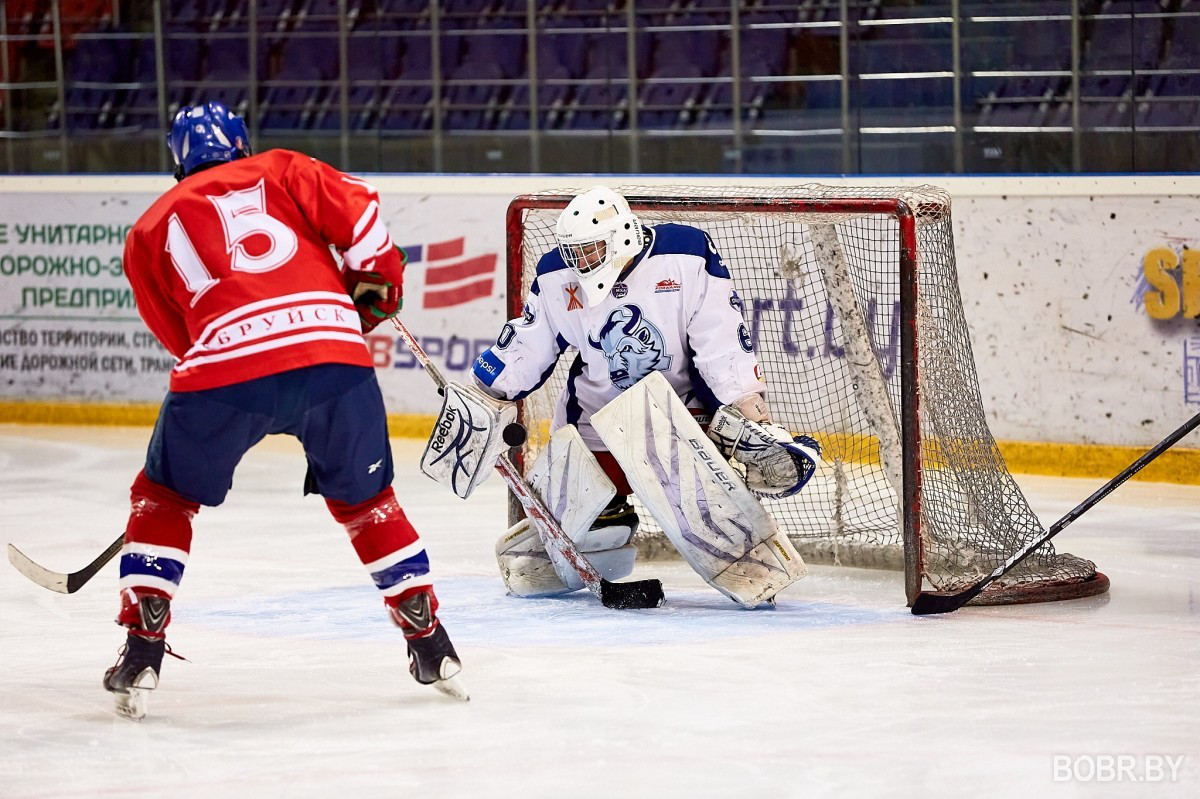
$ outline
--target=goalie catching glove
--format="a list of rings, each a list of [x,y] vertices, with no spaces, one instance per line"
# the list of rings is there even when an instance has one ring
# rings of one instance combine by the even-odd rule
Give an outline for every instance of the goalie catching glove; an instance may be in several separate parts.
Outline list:
[[[783,427],[770,422],[764,398],[756,392],[718,409],[707,431],[708,437],[714,441],[725,457],[738,461],[746,467],[746,483],[755,495],[768,498],[784,498],[798,493],[811,478],[820,462],[821,448],[817,440],[805,435],[794,436]]]

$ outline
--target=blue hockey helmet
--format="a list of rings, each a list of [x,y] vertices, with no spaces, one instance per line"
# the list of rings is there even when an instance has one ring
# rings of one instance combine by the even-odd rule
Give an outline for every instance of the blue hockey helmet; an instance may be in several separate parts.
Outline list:
[[[244,120],[217,101],[182,107],[176,114],[167,138],[167,143],[176,163],[176,178],[181,179],[203,165],[209,163],[230,161],[251,155],[251,150],[248,133]]]

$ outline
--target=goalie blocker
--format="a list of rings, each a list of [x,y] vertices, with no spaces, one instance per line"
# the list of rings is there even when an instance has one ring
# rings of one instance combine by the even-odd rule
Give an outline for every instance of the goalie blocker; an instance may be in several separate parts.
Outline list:
[[[427,476],[449,487],[461,498],[467,498],[494,469],[498,457],[509,445],[506,439],[511,438],[516,429],[517,408],[514,403],[494,399],[472,387],[465,387],[453,382],[447,382],[442,389],[443,404],[421,459],[420,468]]]

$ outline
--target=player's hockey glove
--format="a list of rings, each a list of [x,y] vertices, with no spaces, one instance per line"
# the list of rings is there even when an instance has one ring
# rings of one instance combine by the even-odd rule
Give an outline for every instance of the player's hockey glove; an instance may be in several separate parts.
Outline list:
[[[708,429],[708,434],[725,456],[745,465],[747,486],[759,497],[780,498],[791,496],[799,492],[811,478],[820,462],[821,447],[814,438],[804,435],[794,436],[781,426],[766,421],[765,404],[760,399],[750,407],[744,402],[723,406],[717,411]],[[744,410],[760,418],[762,422],[750,420]]]
[[[402,305],[401,288],[379,272],[365,271],[349,271],[347,275],[348,284],[347,289],[359,314],[364,334],[372,331],[378,324],[397,315]]]

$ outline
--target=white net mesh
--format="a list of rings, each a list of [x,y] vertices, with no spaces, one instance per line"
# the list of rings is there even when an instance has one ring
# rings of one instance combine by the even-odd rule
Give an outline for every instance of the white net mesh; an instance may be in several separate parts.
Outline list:
[[[767,376],[773,418],[793,431],[812,434],[822,443],[825,463],[808,486],[794,497],[765,504],[809,561],[873,567],[906,568],[901,508],[903,462],[917,457],[913,445],[902,446],[900,224],[895,214],[847,210],[842,200],[902,200],[915,214],[918,298],[915,310],[921,495],[919,529],[910,533],[909,577],[941,591],[962,588],[985,575],[1043,529],[1008,471],[986,423],[957,281],[948,195],[934,186],[858,189],[808,185],[787,188],[620,186],[645,226],[677,221],[706,230],[731,268],[757,355]],[[996,600],[1021,601],[1021,596],[1051,586],[1065,597],[1064,586],[1094,580],[1095,564],[1045,546],[990,589]],[[524,401],[523,411],[530,433],[525,455],[527,465],[545,440],[554,405],[577,353],[568,349],[548,383]],[[553,228],[558,208],[524,210],[521,225],[522,296],[532,282],[538,257],[555,246]],[[643,510],[639,546],[645,556],[666,555],[674,551]],[[575,195],[575,190],[538,194],[539,198]]]

